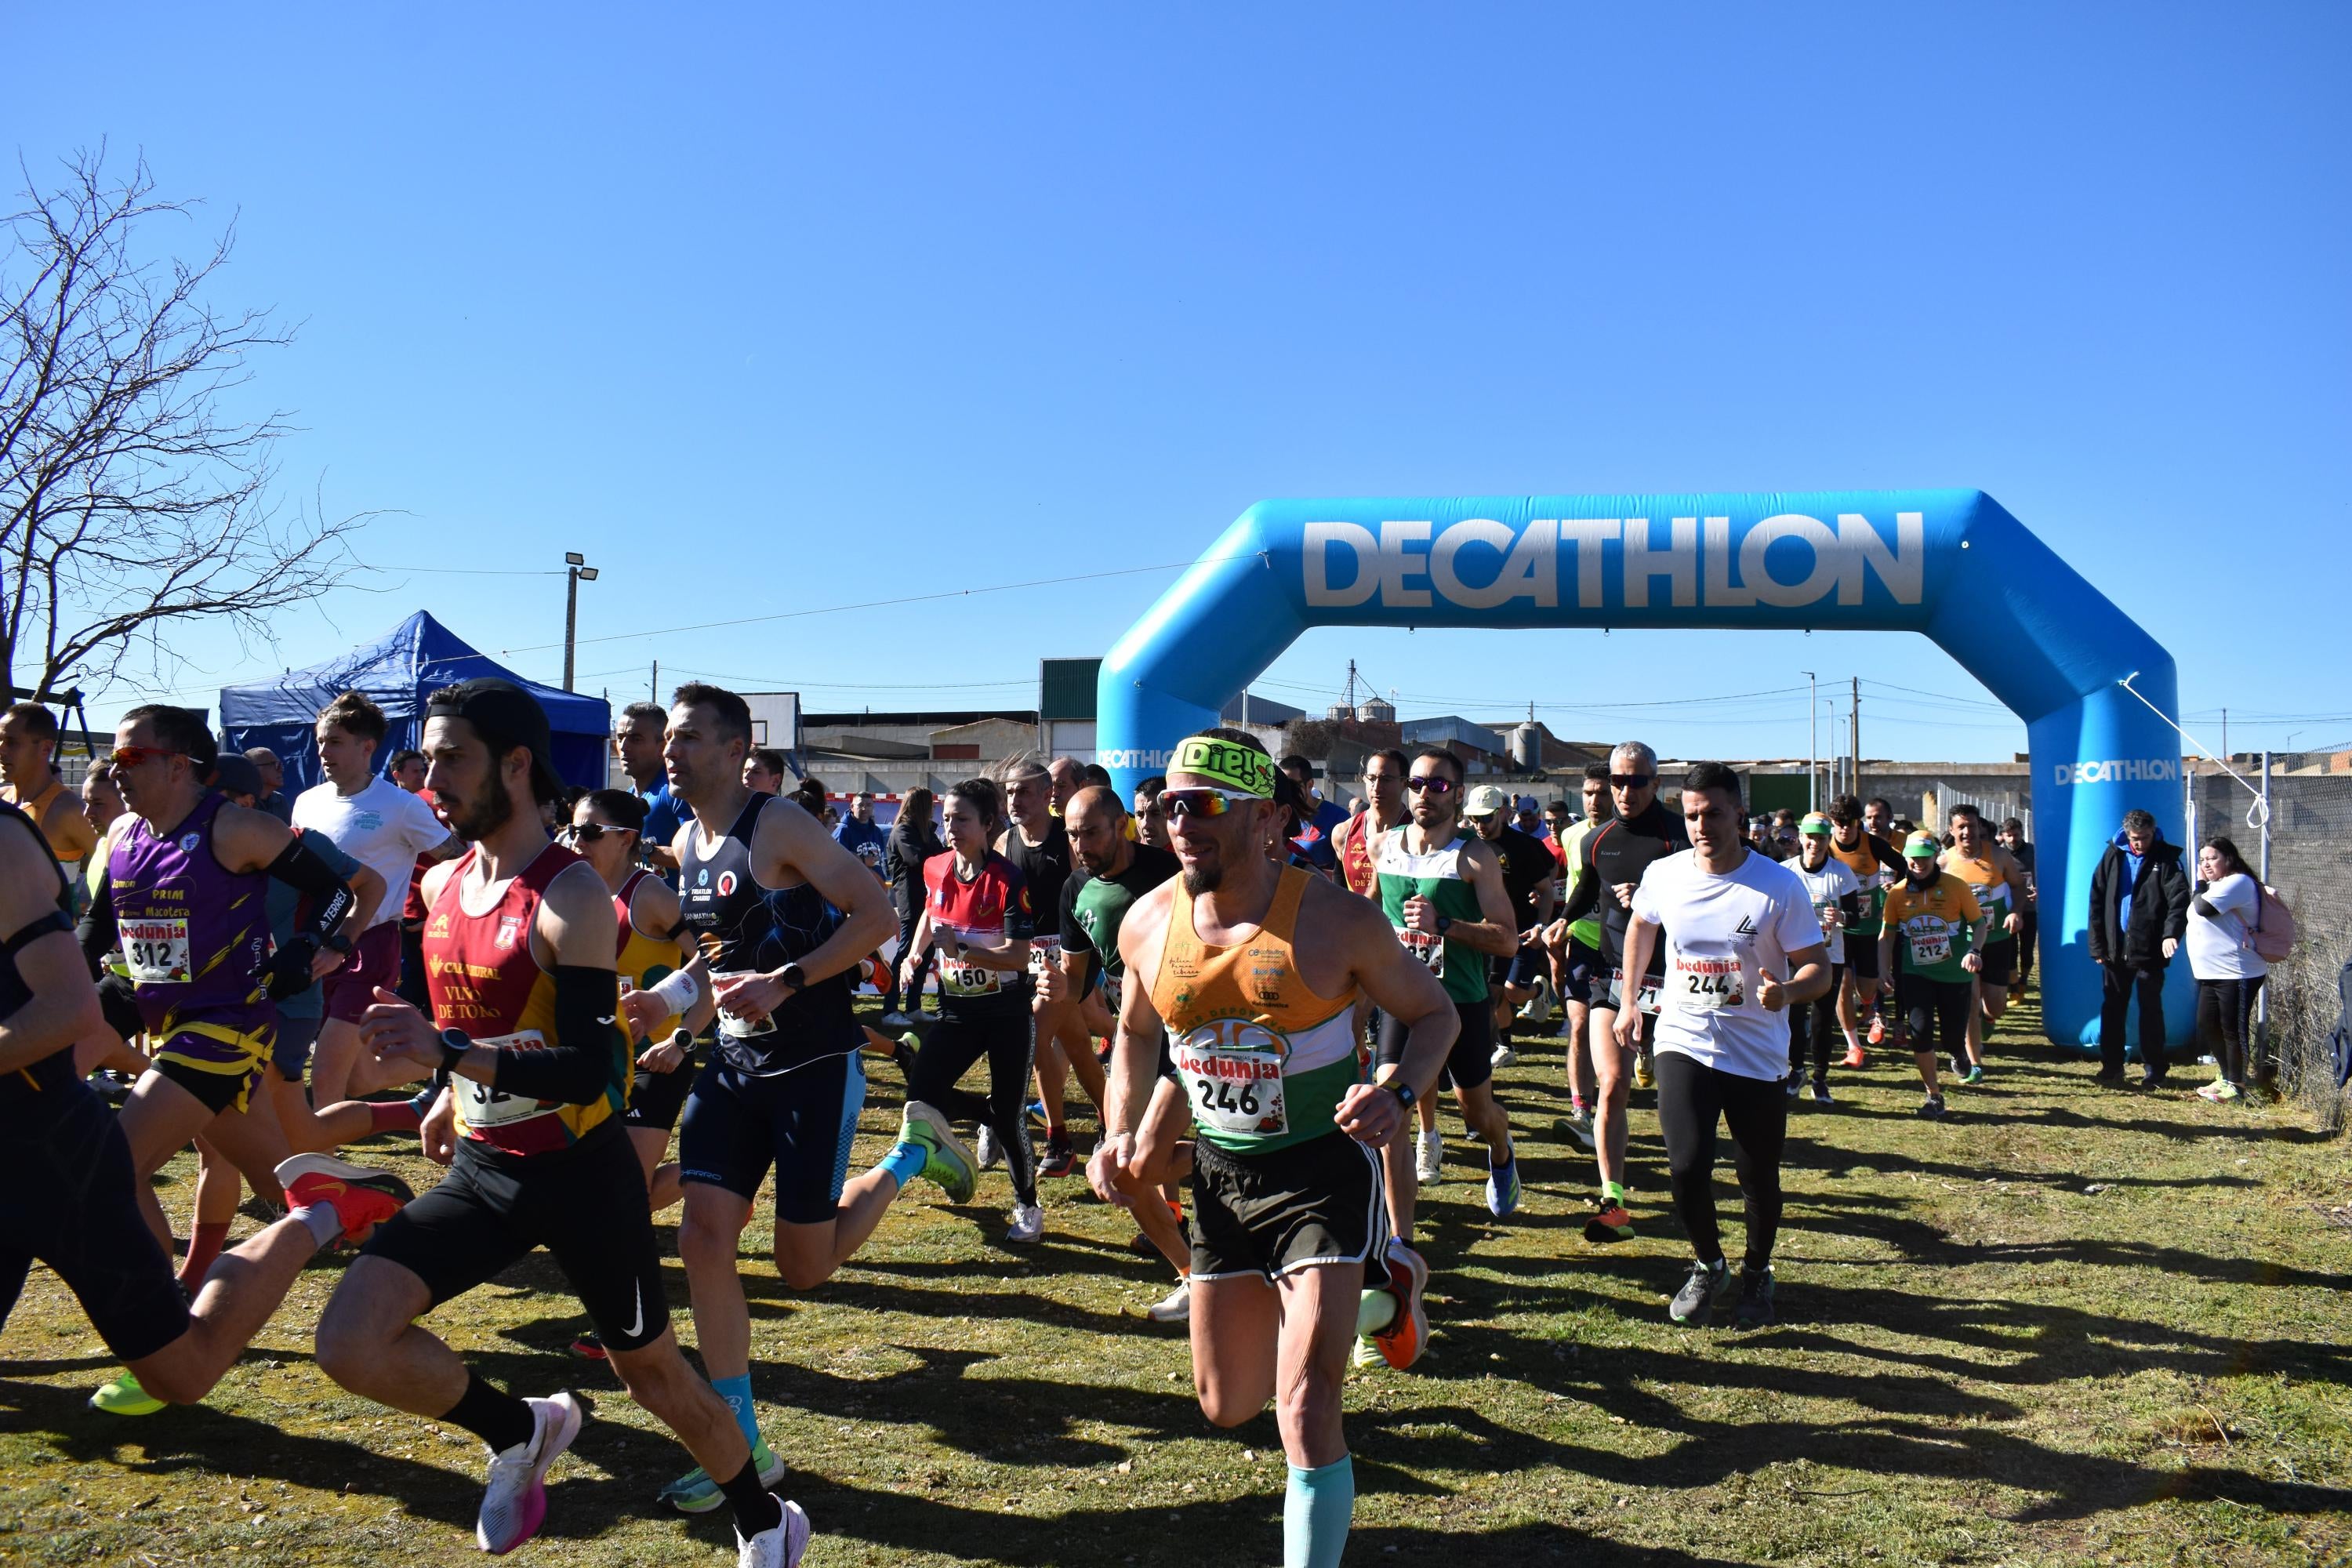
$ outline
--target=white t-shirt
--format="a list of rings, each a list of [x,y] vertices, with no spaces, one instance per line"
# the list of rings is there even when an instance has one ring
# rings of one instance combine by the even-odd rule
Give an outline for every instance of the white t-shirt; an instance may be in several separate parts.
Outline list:
[[[2243,874],[2231,874],[2210,885],[2200,896],[2221,912],[2219,918],[2205,916],[2192,900],[2189,908],[2186,939],[2192,975],[2198,979],[2243,979],[2267,975],[2267,963],[2249,945],[2242,945],[2257,917],[2259,896],[2254,879]]]
[[[1837,903],[1840,899],[1864,891],[1863,883],[1853,868],[1833,856],[1817,871],[1808,871],[1798,858],[1780,863],[1798,877],[1806,889],[1808,899],[1819,920],[1825,940],[1828,960],[1833,965],[1844,963],[1843,915]]]
[[[1716,875],[1699,869],[1695,851],[1682,850],[1654,862],[1644,870],[1633,903],[1633,913],[1664,928],[1667,966],[1656,1026],[1655,1049],[1680,1053],[1733,1075],[1778,1081],[1789,1072],[1790,1026],[1786,1011],[1767,1011],[1756,998],[1759,980],[1767,973],[1784,983],[1790,972],[1789,952],[1823,945],[1821,926],[1804,883],[1789,867],[1752,849],[1729,874]]]
[[[416,857],[443,844],[451,833],[420,797],[379,776],[354,795],[341,796],[332,783],[322,783],[301,793],[292,807],[292,825],[302,831],[321,833],[342,852],[382,877],[385,885],[382,901],[360,929],[364,931],[397,916],[404,906]]]

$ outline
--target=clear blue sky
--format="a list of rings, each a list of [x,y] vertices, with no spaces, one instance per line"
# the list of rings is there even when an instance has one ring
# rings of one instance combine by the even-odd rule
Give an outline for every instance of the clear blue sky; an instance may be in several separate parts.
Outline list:
[[[218,302],[273,304],[303,333],[257,367],[257,398],[297,413],[287,488],[338,511],[385,510],[360,540],[370,563],[532,571],[581,549],[604,575],[583,590],[582,637],[1189,559],[1259,497],[1969,485],[1989,489],[2176,653],[2192,728],[2237,746],[2352,741],[2344,562],[2352,350],[2352,8],[2298,6],[1706,9],[1338,7],[754,7],[690,18],[633,8],[146,7],[97,26],[72,7],[19,8],[2,29],[17,61],[0,126],[34,170],[102,137],[240,236]],[[1311,708],[1331,700],[1350,656],[1407,710],[1498,715],[1531,700],[1565,734],[1642,733],[1682,754],[1803,755],[1802,668],[1977,700],[1982,689],[1924,639],[1881,635],[1330,632],[1303,638],[1259,689]],[[583,642],[582,687],[641,696],[653,661],[833,707],[1032,704],[1039,657],[1100,653],[1170,580],[1167,573],[737,629]],[[537,679],[560,671],[561,578],[394,573],[285,617],[275,649],[190,636],[184,700],[348,647],[422,605]],[[1867,755],[2003,757],[2025,742],[2003,710],[1864,689]],[[1576,707],[1790,689],[1799,691],[1622,720]]]

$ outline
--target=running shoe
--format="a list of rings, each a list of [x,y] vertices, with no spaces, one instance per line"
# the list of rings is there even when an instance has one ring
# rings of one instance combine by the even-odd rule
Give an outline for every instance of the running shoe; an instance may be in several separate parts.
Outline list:
[[[940,1187],[952,1203],[969,1203],[976,1189],[976,1173],[971,1155],[956,1137],[946,1118],[934,1108],[919,1100],[908,1100],[904,1110],[899,1140],[920,1146],[926,1154],[921,1174]]]
[[[1866,1065],[1866,1054],[1862,1045],[1857,1042],[1850,1045],[1843,1064],[1849,1069],[1858,1069]]]
[[[982,1170],[994,1169],[1003,1163],[1003,1149],[992,1125],[983,1122],[979,1129],[977,1143],[978,1168]]]
[[[1395,1370],[1409,1370],[1418,1360],[1426,1347],[1428,1330],[1424,1299],[1429,1267],[1416,1250],[1392,1238],[1383,1251],[1389,1290],[1397,1299],[1397,1310],[1389,1326],[1370,1337],[1378,1355]]]
[[[805,1513],[796,1502],[778,1499],[783,1520],[776,1526],[747,1540],[738,1531],[738,1568],[798,1568],[809,1544],[812,1528]]]
[[[1352,1368],[1359,1369],[1382,1365],[1385,1359],[1378,1347],[1370,1337],[1358,1335],[1351,1353],[1350,1363]]]
[[[1155,1322],[1187,1322],[1190,1315],[1189,1281],[1188,1278],[1181,1280],[1169,1295],[1147,1309],[1146,1316]]]
[[[1015,1203],[1012,1207],[1005,1240],[1008,1245],[1030,1245],[1041,1240],[1044,1226],[1042,1209],[1038,1205]]]
[[[1493,1165],[1490,1154],[1488,1173],[1486,1184],[1486,1202],[1491,1215],[1497,1218],[1506,1217],[1515,1211],[1520,1201],[1521,1186],[1514,1149],[1499,1167]]]
[[[714,1511],[727,1501],[719,1484],[698,1467],[661,1488],[656,1499],[677,1510],[693,1515]],[[783,1481],[786,1465],[762,1440],[754,1441],[752,1455],[762,1487],[771,1489]]]
[[[407,1184],[391,1173],[352,1164],[322,1153],[302,1153],[291,1156],[276,1166],[275,1174],[287,1194],[289,1208],[325,1206],[333,1209],[342,1227],[342,1242],[355,1245],[364,1240],[375,1226],[397,1213],[415,1195]]]
[[[1573,1107],[1564,1121],[1574,1137],[1589,1151],[1596,1147],[1596,1135],[1591,1112],[1583,1107]]]
[[[1938,1093],[1926,1097],[1916,1112],[1919,1117],[1931,1120],[1942,1119],[1947,1111],[1942,1095]]]
[[[1651,1057],[1645,1053],[1637,1057],[1634,1071],[1633,1087],[1646,1090],[1654,1087],[1654,1076]]]
[[[1047,1126],[1048,1122],[1045,1108],[1042,1100],[1028,1101],[1024,1109],[1026,1120],[1042,1129]]]
[[[1970,1064],[1958,1079],[1963,1085],[1975,1085],[1982,1082],[1986,1075],[1982,1064]]]
[[[1416,1151],[1415,1173],[1419,1184],[1425,1186],[1439,1183],[1443,1173],[1444,1147],[1442,1134],[1433,1131],[1418,1134]]]
[[[1874,1046],[1883,1044],[1885,1033],[1885,1023],[1882,1016],[1874,1015],[1871,1018],[1866,1036],[1869,1044]],[[1850,1065],[1858,1065],[1850,1061]]]
[[[1049,1136],[1045,1155],[1039,1164],[1037,1173],[1041,1176],[1066,1176],[1071,1173],[1076,1164],[1072,1143],[1068,1131],[1065,1129]]]
[[[102,1069],[91,1077],[91,1085],[104,1102],[118,1110],[126,1102],[134,1086],[133,1080],[115,1069]]]
[[[572,1352],[585,1359],[604,1361],[608,1359],[607,1352],[599,1334],[593,1331],[583,1331],[575,1337],[570,1347]]]
[[[1496,1047],[1490,1059],[1491,1069],[1498,1071],[1515,1066],[1518,1059],[1515,1049],[1507,1039]]]
[[[549,1468],[570,1447],[581,1429],[584,1413],[569,1392],[546,1399],[527,1399],[536,1422],[531,1440],[491,1456],[486,1489],[478,1515],[478,1542],[488,1553],[503,1554],[528,1541],[539,1531],[546,1513],[544,1478]]]
[[[914,1029],[920,1020],[903,1011],[893,1011],[883,1014],[880,1024],[887,1029],[908,1031]]]
[[[1588,1242],[1603,1245],[1630,1239],[1634,1234],[1630,1214],[1620,1201],[1603,1197],[1596,1213],[1586,1221],[1583,1236]]]
[[[1834,1103],[1826,1082],[1817,1080],[1811,1086],[1811,1098],[1812,1104],[1821,1107],[1829,1107]]]
[[[2218,1089],[2211,1098],[2217,1102],[2225,1102],[2241,1099],[2242,1092],[2238,1086],[2226,1080],[2221,1080]]]
[[[1520,1007],[1517,1015],[1519,1020],[1532,1026],[1538,1026],[1549,1020],[1554,1005],[1554,994],[1548,977],[1538,976],[1536,995]]]
[[[1787,1099],[1795,1100],[1800,1097],[1801,1090],[1801,1081],[1798,1073],[1793,1068],[1784,1078],[1784,1092]]]
[[[2211,1101],[2219,1099],[2223,1080],[2217,1079],[2193,1091],[2199,1097]]]
[[[1775,1321],[1773,1300],[1773,1270],[1769,1265],[1759,1270],[1743,1267],[1739,1283],[1739,1300],[1735,1310],[1733,1324],[1735,1331],[1751,1330],[1769,1325]]]
[[[164,1408],[165,1402],[147,1394],[140,1384],[134,1374],[126,1370],[120,1377],[100,1386],[88,1400],[89,1407],[112,1415],[132,1416],[152,1414]]]
[[[1669,1317],[1675,1323],[1693,1327],[1706,1327],[1717,1303],[1729,1295],[1735,1287],[1726,1260],[1719,1258],[1711,1263],[1695,1260],[1685,1281],[1669,1303]]]

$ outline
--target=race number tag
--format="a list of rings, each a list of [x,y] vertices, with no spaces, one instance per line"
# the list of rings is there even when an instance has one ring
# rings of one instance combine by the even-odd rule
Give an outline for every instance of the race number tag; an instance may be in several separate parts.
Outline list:
[[[1949,958],[1952,945],[1948,929],[1930,932],[1915,931],[1908,933],[1912,960],[1916,966],[1925,967],[1944,963]]]
[[[1001,972],[968,960],[951,962],[943,959],[940,969],[941,984],[944,993],[950,996],[974,998],[998,994],[1004,988]],[[950,926],[961,946],[975,945],[975,939],[986,934]]]
[[[1634,994],[1634,1007],[1641,1013],[1654,1015],[1659,1011],[1661,1004],[1661,988],[1659,983],[1645,979]],[[1625,1005],[1625,987],[1622,969],[1612,970],[1609,995],[1612,1006],[1621,1010]]]
[[[1406,928],[1394,928],[1399,941],[1412,957],[1429,970],[1433,976],[1443,979],[1445,972],[1445,942],[1444,938]]]
[[[508,1126],[553,1113],[562,1108],[561,1103],[501,1093],[489,1085],[468,1078],[457,1076],[451,1079],[457,1097],[456,1109],[460,1123],[468,1130]],[[544,1036],[536,1029],[504,1036],[474,1039],[473,1044],[490,1047],[544,1044]]]
[[[777,1029],[772,1016],[755,1023],[728,1012],[722,1005],[718,1010],[718,1021],[720,1032],[729,1037],[741,1039],[773,1035]],[[756,973],[752,971],[714,972],[710,975],[715,994],[719,982]]]
[[[118,932],[124,959],[131,979],[141,984],[183,984],[190,980],[188,919],[184,916],[167,916],[119,920]]]
[[[1227,1019],[1200,1026],[1171,1045],[1171,1059],[1190,1099],[1196,1121],[1204,1129],[1241,1136],[1275,1137],[1288,1132],[1283,1074],[1284,1042],[1260,1026]]]
[[[1110,974],[1107,973],[1102,976],[1101,984],[1106,1007],[1114,1020],[1118,1018],[1122,1009],[1123,996],[1123,976]]]
[[[1027,963],[1028,973],[1034,976],[1042,976],[1047,968],[1058,966],[1061,949],[1059,935],[1034,935],[1030,939]]]
[[[1737,958],[1705,956],[1675,952],[1667,993],[1675,1005],[1682,1009],[1709,1011],[1740,1007],[1745,1002],[1744,979]]]

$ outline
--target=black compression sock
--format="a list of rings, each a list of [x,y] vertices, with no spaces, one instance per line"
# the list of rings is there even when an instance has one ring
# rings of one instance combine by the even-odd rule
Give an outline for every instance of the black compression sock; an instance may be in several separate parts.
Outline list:
[[[756,1457],[749,1457],[736,1476],[721,1483],[721,1489],[730,1506],[739,1533],[746,1542],[782,1522],[782,1505],[761,1481]]]
[[[530,1443],[536,1432],[536,1419],[530,1406],[520,1398],[493,1387],[469,1370],[467,1386],[458,1401],[442,1418],[478,1435],[495,1453]]]

